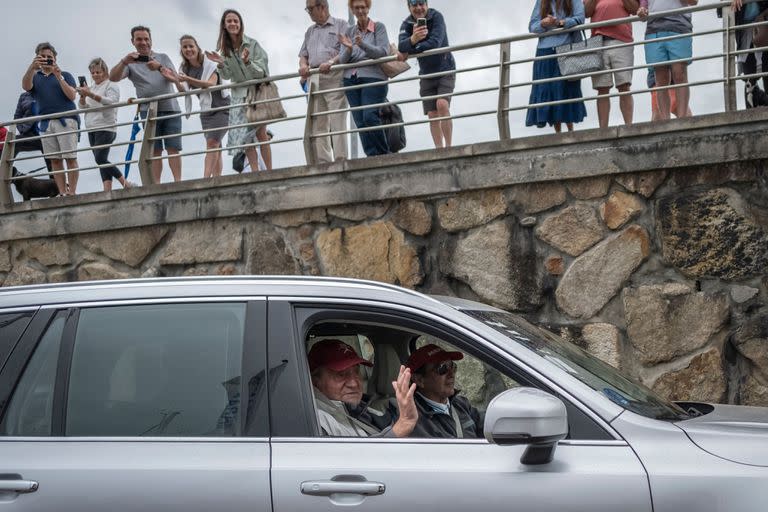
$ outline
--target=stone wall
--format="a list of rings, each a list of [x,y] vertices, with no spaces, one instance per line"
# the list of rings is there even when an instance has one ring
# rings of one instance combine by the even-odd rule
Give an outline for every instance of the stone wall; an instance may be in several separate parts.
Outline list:
[[[487,189],[427,199],[405,199],[232,218],[199,221],[51,238],[18,240],[0,244],[0,281],[4,286],[50,282],[154,276],[256,274],[332,275],[379,280],[431,293],[457,295],[517,311],[558,331],[594,354],[671,398],[768,405],[768,186],[763,161],[715,167],[625,174]]]
[[[746,112],[492,143],[352,161],[320,167],[300,168],[101,193],[15,205],[0,214],[0,285],[154,276],[258,274],[334,275],[379,280],[434,294],[457,295],[523,313],[667,396],[717,402],[768,405],[768,170],[768,108]]]

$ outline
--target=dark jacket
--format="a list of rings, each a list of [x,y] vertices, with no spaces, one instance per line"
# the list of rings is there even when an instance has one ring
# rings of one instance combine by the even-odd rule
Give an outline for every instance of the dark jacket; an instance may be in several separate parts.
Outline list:
[[[19,96],[14,116],[14,119],[26,118],[38,115],[35,101],[31,92],[24,92]],[[39,135],[37,122],[17,124],[17,131],[20,137],[31,137]]]
[[[449,46],[446,25],[442,14],[434,9],[429,8],[426,15],[428,34],[426,39],[412,46],[410,39],[412,35],[416,21],[412,15],[405,19],[400,27],[398,50],[403,53],[418,54],[430,50]],[[454,57],[451,52],[418,58],[419,68],[419,74],[429,74],[456,69]]]
[[[456,430],[456,422],[452,416],[435,412],[420,393],[415,393],[414,398],[420,416],[411,437],[430,438],[458,438]],[[456,411],[463,434],[464,439],[483,438],[483,418],[480,412],[470,404],[468,399],[462,396],[455,395],[449,399],[452,409]]]

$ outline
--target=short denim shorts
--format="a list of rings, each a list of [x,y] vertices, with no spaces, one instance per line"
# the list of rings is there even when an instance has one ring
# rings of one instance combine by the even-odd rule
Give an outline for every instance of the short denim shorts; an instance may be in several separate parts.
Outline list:
[[[162,117],[176,114],[173,118],[157,120],[156,124],[155,137],[159,137],[169,135],[177,135],[181,133],[182,124],[181,117],[178,112],[158,112],[156,117]],[[174,137],[170,137],[154,141],[154,150],[172,149],[182,151],[182,146],[181,135]],[[146,111],[141,112],[142,119],[146,119]]]
[[[688,59],[692,58],[692,36],[668,41],[646,43],[645,48],[646,63],[651,64],[661,63],[673,60]],[[673,32],[660,32],[652,34],[646,34],[646,40],[648,41],[660,38],[675,36],[681,34]]]

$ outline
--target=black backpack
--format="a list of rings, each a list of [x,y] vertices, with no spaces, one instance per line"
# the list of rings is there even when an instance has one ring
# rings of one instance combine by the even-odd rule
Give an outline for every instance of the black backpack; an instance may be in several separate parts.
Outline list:
[[[390,151],[395,154],[405,148],[407,143],[405,130],[405,126],[392,126],[384,129]],[[389,125],[403,122],[403,117],[402,112],[399,106],[394,104],[381,107],[379,111],[382,125]]]

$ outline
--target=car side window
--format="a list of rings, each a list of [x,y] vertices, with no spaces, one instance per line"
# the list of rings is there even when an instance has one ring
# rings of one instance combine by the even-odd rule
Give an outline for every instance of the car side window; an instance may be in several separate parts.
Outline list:
[[[29,324],[33,315],[33,312],[17,312],[13,313],[4,313],[0,314],[0,368],[2,368],[3,364],[11,351]]]
[[[10,401],[0,429],[0,433],[5,436],[50,436],[52,432],[53,405],[54,389],[56,378],[57,364],[62,336],[66,319],[66,312],[61,312],[54,319],[41,339],[22,376]]]
[[[243,303],[169,304],[91,308],[81,310],[75,337],[67,397],[65,432],[66,436],[138,436],[215,437],[239,435],[240,415],[240,380],[246,309]]]
[[[328,429],[324,417],[329,413],[336,419],[343,418],[325,404],[324,397],[335,390],[314,390],[319,424],[322,434],[337,437],[348,437],[361,430],[366,431],[365,423],[379,430],[388,423],[383,419],[396,417],[398,413],[392,381],[396,380],[401,365],[406,363],[412,350],[431,342],[448,350],[458,350],[443,339],[396,325],[387,325],[377,322],[368,323],[340,322],[323,322],[311,327],[304,342],[308,355],[313,346],[323,340],[339,340],[355,352],[356,356],[373,363],[372,367],[358,365],[363,394],[360,408],[345,406],[355,420],[351,422],[355,428]],[[483,414],[490,400],[498,394],[520,384],[466,353],[455,373],[457,394],[469,400],[471,406]],[[332,400],[341,400],[337,397],[327,396]],[[318,397],[318,391],[324,392]]]

